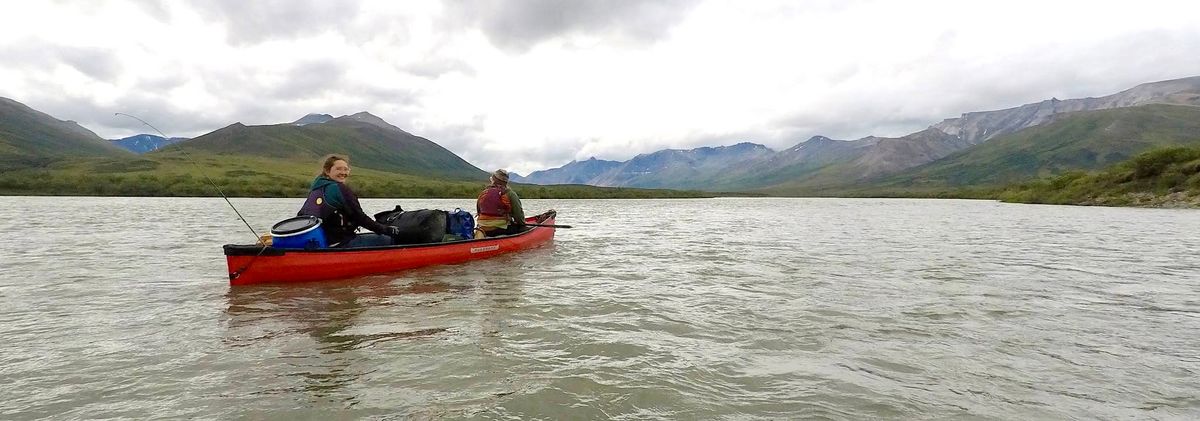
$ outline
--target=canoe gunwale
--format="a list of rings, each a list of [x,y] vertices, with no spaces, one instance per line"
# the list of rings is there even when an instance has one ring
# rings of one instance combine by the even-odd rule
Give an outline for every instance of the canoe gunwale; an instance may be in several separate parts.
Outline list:
[[[259,245],[240,245],[228,244],[223,246],[231,286],[253,284],[303,282],[341,279],[442,264],[451,264],[488,258],[501,254],[538,247],[554,240],[555,226],[530,226],[528,230],[510,235],[432,243],[345,248],[303,249],[283,249]],[[526,218],[527,223],[544,223],[553,225],[556,213],[552,210],[535,217]]]
[[[428,247],[450,246],[478,242],[484,242],[510,238],[517,238],[528,234],[544,227],[535,227],[517,234],[476,239],[467,239],[432,243],[410,244],[340,248],[336,247],[328,248],[301,249],[297,248],[275,248],[270,246],[227,244],[223,246],[225,256],[240,256],[255,255],[274,256],[295,253],[333,253],[395,250]],[[264,246],[267,250],[263,251]]]

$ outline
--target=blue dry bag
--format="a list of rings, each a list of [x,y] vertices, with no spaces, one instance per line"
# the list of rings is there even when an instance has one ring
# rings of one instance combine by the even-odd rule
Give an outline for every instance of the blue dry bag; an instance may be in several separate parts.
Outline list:
[[[474,219],[470,213],[462,210],[456,207],[455,210],[447,212],[447,232],[463,239],[470,239],[474,238],[474,232],[475,224]]]

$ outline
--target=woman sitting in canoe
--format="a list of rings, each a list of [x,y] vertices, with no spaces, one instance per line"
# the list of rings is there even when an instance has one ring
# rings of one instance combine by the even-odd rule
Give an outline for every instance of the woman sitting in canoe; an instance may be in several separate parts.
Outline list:
[[[393,236],[399,235],[397,227],[382,225],[364,213],[356,195],[345,183],[349,176],[350,170],[348,158],[337,155],[329,155],[324,158],[321,172],[312,183],[310,193],[298,215],[318,216],[322,221],[321,226],[330,247],[352,247],[393,245]],[[375,233],[373,234],[355,234],[359,225]]]

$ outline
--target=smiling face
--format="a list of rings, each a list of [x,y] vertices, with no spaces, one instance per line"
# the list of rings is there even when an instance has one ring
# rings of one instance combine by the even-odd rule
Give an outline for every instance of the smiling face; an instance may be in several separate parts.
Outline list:
[[[330,168],[325,173],[326,176],[338,182],[344,183],[347,179],[350,173],[350,165],[344,160],[336,160]]]

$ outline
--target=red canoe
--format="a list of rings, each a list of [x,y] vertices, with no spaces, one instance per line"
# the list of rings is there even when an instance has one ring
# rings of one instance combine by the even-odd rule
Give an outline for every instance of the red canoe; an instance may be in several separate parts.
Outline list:
[[[355,248],[334,248],[310,250],[280,249],[255,245],[224,245],[231,285],[314,281],[340,279],[397,271],[431,265],[448,264],[488,258],[501,254],[537,247],[553,239],[555,228],[551,226],[536,226],[516,235],[438,243]],[[525,218],[529,224],[554,225],[555,211],[550,211],[536,217]]]

